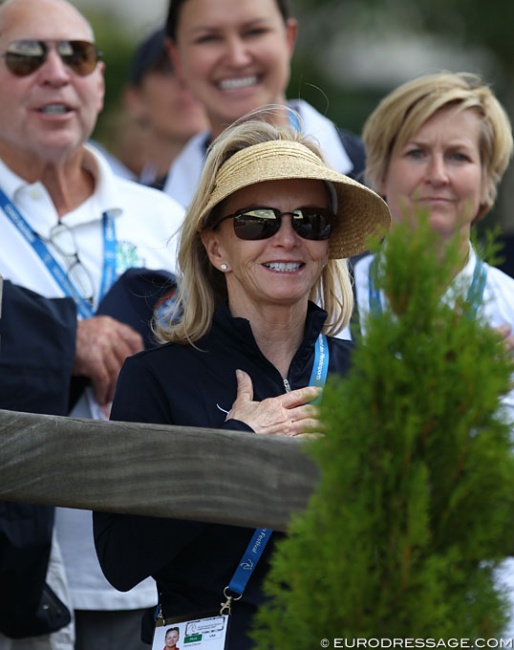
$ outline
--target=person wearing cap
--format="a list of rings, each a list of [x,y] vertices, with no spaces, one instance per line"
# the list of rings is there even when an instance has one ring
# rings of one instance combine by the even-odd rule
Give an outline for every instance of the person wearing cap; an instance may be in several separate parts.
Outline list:
[[[111,415],[112,419],[252,432],[258,435],[300,436],[319,430],[317,407],[312,402],[320,397],[323,382],[316,376],[349,371],[352,343],[333,336],[348,323],[354,302],[346,259],[365,250],[367,237],[385,232],[390,218],[385,202],[371,190],[326,166],[315,143],[291,127],[276,127],[258,118],[234,124],[219,136],[208,153],[201,180],[185,218],[180,238],[178,304],[182,316],[156,324],[163,345],[127,360],[121,372]],[[97,513],[93,514],[97,552],[106,577],[118,589],[128,589],[149,574],[157,579],[163,618],[192,616],[195,612],[219,608],[223,593],[253,533],[248,528]],[[233,604],[227,649],[244,650],[251,646],[247,633],[252,615],[263,599],[261,586],[274,543],[274,534],[241,599]]]
[[[124,111],[115,128],[118,135],[113,145],[117,158],[110,155],[112,165],[116,172],[139,182],[154,186],[166,175],[171,164],[191,137],[209,127],[202,104],[196,100],[186,86],[177,76],[165,48],[165,37],[164,28],[153,30],[140,44],[133,55],[128,81],[122,96]]]

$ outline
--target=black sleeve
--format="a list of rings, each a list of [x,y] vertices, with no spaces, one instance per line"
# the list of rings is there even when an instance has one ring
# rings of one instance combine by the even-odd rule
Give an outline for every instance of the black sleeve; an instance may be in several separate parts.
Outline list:
[[[4,280],[2,295],[0,325],[0,409],[55,415],[67,415],[69,390],[75,354],[77,319],[75,302],[69,298],[46,298]]]
[[[127,591],[149,576],[153,576],[173,561],[205,528],[206,524],[160,518],[94,512],[93,519],[95,545],[100,565],[107,580],[118,590]],[[111,420],[131,422],[150,422],[156,424],[173,424],[165,398],[160,388],[159,379],[142,363],[140,354],[126,360],[119,377],[114,401],[111,412]]]

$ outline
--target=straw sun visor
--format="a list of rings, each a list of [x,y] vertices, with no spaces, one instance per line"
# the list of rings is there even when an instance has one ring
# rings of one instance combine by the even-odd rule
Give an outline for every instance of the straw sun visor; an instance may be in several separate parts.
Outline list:
[[[265,181],[291,179],[308,179],[321,180],[332,184],[337,198],[336,221],[329,239],[329,257],[333,259],[348,258],[365,252],[368,248],[368,237],[373,236],[382,237],[389,227],[391,219],[387,205],[379,195],[363,185],[331,169],[313,152],[299,142],[278,140],[250,146],[238,152],[223,164],[218,173],[213,190],[206,205],[198,217],[198,223],[203,224],[213,208],[223,200],[242,188]]]

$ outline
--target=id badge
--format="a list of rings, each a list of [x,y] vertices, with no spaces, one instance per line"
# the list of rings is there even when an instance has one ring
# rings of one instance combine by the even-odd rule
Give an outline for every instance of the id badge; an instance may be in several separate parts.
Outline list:
[[[225,650],[227,635],[229,615],[219,615],[186,620],[180,619],[157,620],[152,647],[152,650],[196,650]]]

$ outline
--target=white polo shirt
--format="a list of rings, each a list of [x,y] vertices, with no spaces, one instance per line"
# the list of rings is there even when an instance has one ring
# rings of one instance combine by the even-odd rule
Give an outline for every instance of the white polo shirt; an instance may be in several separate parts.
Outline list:
[[[483,262],[483,267],[487,275],[482,298],[478,313],[494,328],[502,325],[509,324],[514,334],[514,279],[500,270]],[[369,273],[374,256],[369,255],[357,261],[354,271],[354,276],[356,296],[356,309],[358,309],[359,321],[361,328],[370,310]],[[465,266],[454,279],[454,283],[462,291],[466,292],[471,285],[477,261],[477,256],[471,244],[468,260]],[[510,417],[514,418],[514,390],[502,398],[502,403],[507,407]],[[387,297],[380,291],[380,299],[384,309],[387,304]]]
[[[77,208],[63,217],[62,221],[73,231],[80,259],[93,280],[95,291],[95,308],[98,303],[103,264],[103,238],[102,215],[107,211],[112,215],[116,232],[116,270],[118,277],[128,268],[140,266],[156,269],[176,270],[176,251],[174,234],[182,223],[184,210],[178,203],[161,192],[118,177],[114,174],[102,155],[90,148],[87,152],[87,166],[93,174],[96,185],[94,194]],[[47,297],[56,297],[64,295],[63,291],[34,250],[4,213],[0,211],[1,242],[0,275]],[[15,174],[0,160],[0,187],[20,211],[33,230],[43,238],[48,239],[52,227],[58,223],[58,214],[44,186],[38,182],[29,184]],[[54,255],[59,263],[59,256]]]

